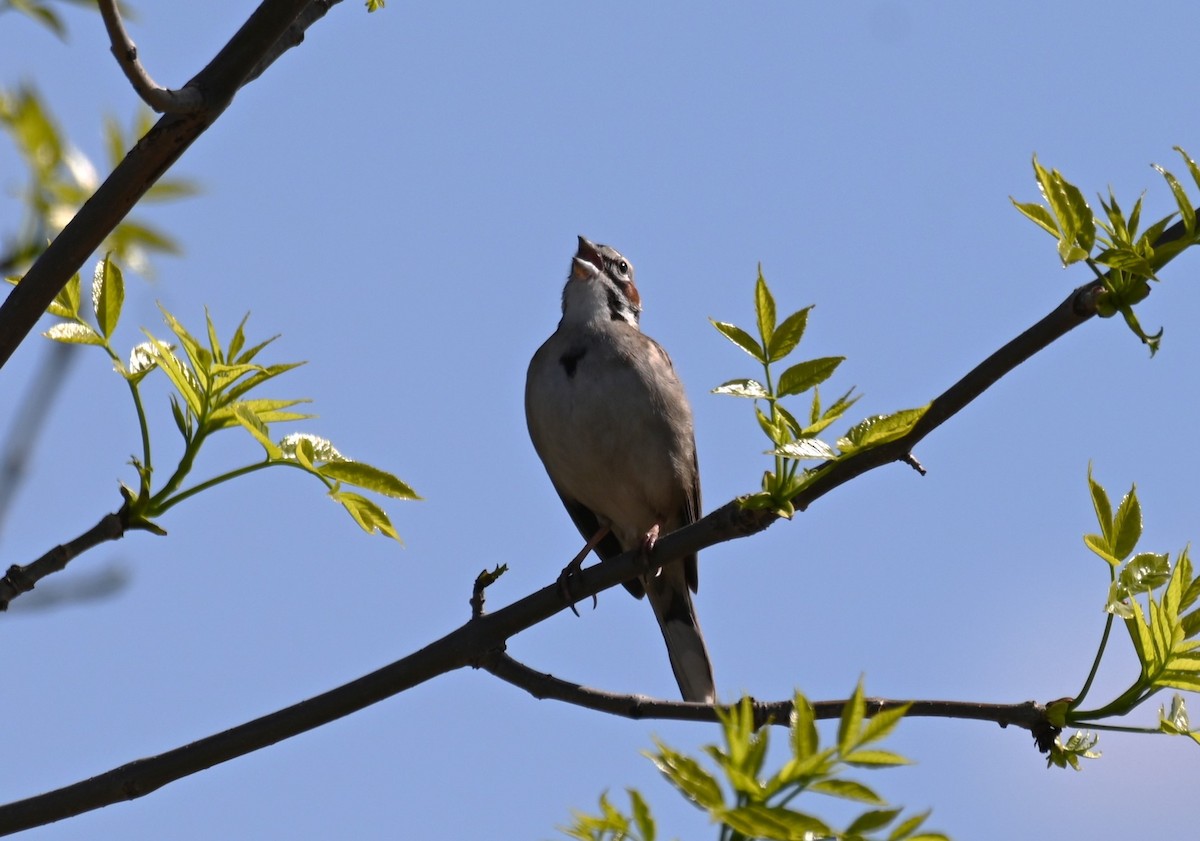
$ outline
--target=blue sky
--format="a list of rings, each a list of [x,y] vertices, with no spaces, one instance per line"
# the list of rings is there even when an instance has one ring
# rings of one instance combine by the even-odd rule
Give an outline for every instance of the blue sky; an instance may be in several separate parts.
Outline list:
[[[1200,153],[1200,126],[1188,98],[1191,7],[1176,2],[1112,8],[1065,3],[422,4],[394,2],[374,17],[346,2],[249,88],[174,170],[203,184],[202,197],[136,212],[180,238],[186,256],[160,260],[154,282],[130,282],[121,344],[139,341],[138,324],[162,333],[156,300],[193,325],[207,305],[226,336],[248,310],[251,336],[282,334],[269,361],[310,360],[277,383],[270,396],[310,396],[320,417],[298,427],[407,479],[427,500],[387,506],[407,546],[364,536],[316,484],[291,471],[261,473],[183,504],[165,517],[166,539],[137,533],[77,560],[63,577],[117,564],[131,583],[109,601],[4,616],[6,748],[3,800],[28,796],[197,739],[345,682],[411,652],[466,620],[473,575],[500,562],[511,570],[488,594],[495,607],[549,584],[580,544],[524,432],[522,386],[528,358],[552,330],[577,233],[617,246],[637,267],[645,330],[669,350],[693,400],[706,511],[755,488],[768,461],[748,404],[707,392],[731,377],[755,375],[752,361],[711,329],[708,317],[751,325],[753,277],[760,261],[782,312],[815,303],[801,354],[847,356],[828,392],[859,387],[855,418],[922,404],[1055,306],[1085,274],[1059,268],[1051,239],[1013,211],[1007,196],[1033,201],[1032,153],[1094,195],[1111,184],[1126,205],[1144,188],[1151,217],[1172,207],[1151,162],[1176,166],[1173,144]],[[1091,322],[1016,371],[917,448],[927,477],[896,464],[840,488],[789,524],[702,553],[698,606],[722,696],[843,698],[860,678],[879,696],[1011,702],[1073,695],[1084,679],[1102,627],[1107,572],[1079,538],[1094,527],[1085,485],[1088,462],[1116,498],[1136,480],[1146,515],[1145,549],[1176,552],[1200,533],[1193,484],[1197,291],[1190,254],[1170,266],[1140,315],[1166,338],[1153,361],[1118,321]],[[713,727],[621,720],[530,697],[484,673],[449,674],[343,721],[168,786],[148,797],[30,832],[28,838],[543,838],[606,790],[640,787],[659,817],[661,837],[713,837],[702,816],[673,795],[641,753],[655,736],[686,750],[717,739]],[[1196,748],[1183,740],[1106,734],[1084,773],[1048,771],[1027,734],[982,723],[910,720],[889,744],[918,764],[862,778],[956,838],[1179,836],[1189,831]],[[5,564],[30,560],[115,509],[137,435],[126,393],[98,352],[74,367],[0,542]],[[613,590],[578,620],[567,612],[510,641],[509,653],[534,668],[599,688],[675,698],[675,687],[649,607]],[[33,79],[75,143],[101,160],[101,117],[132,114],[135,100],[109,54],[98,15],[70,12],[67,46],[21,17],[5,15],[0,84]],[[130,30],[154,78],[177,86],[202,67],[255,6],[247,1],[139,8]],[[0,374],[2,431],[45,349],[31,338]],[[250,437],[230,432],[196,468],[201,477],[259,457]],[[10,148],[0,146],[0,229],[15,227],[20,167]],[[1094,698],[1118,694],[1134,676],[1121,631]],[[162,384],[149,388],[158,446],[175,447]]]

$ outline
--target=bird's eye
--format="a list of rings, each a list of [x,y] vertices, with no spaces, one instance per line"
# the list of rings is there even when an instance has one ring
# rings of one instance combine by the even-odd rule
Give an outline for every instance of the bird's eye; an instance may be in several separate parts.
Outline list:
[[[618,268],[621,274],[628,274],[629,267],[626,261],[619,261]]]

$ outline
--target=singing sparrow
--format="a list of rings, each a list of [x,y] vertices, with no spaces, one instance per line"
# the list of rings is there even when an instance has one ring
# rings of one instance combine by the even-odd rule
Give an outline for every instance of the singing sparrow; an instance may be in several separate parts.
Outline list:
[[[528,369],[525,396],[526,418],[531,439],[559,496],[587,543],[575,562],[581,561],[590,548],[604,561],[634,548],[650,552],[657,537],[696,521],[700,515],[700,489],[691,409],[667,352],[639,330],[640,301],[632,266],[618,251],[581,237],[562,296],[562,317],[556,331],[535,353]],[[715,697],[712,669],[689,591],[697,590],[697,560],[694,554],[624,584],[636,598],[647,594],[664,637],[673,671],[685,700],[712,703]]]

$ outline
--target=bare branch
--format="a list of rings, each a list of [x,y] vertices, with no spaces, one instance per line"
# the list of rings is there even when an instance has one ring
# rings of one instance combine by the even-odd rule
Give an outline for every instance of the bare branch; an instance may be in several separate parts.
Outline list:
[[[485,658],[480,667],[504,681],[524,690],[539,700],[552,699],[627,718],[717,722],[717,707],[701,703],[654,699],[646,696],[609,693],[584,687],[532,669],[496,649]],[[1048,719],[1045,706],[1032,701],[1016,704],[1000,704],[931,700],[908,701],[896,699],[867,698],[867,715],[910,704],[906,717],[930,717],[990,721],[1005,727],[1013,725],[1038,733],[1053,728]],[[752,701],[757,726],[772,724],[787,726],[793,707],[792,700],[770,702]],[[847,700],[812,702],[815,718],[824,720],[840,718]]]
[[[189,86],[177,91],[162,87],[154,81],[139,60],[136,46],[126,31],[117,6],[117,0],[99,0],[99,9],[109,36],[112,52],[122,70],[139,96],[156,112],[178,114],[193,113],[205,107],[199,89]]]
[[[125,514],[127,508],[123,507],[120,512],[105,515],[98,523],[86,532],[70,542],[56,546],[41,557],[26,566],[12,564],[0,582],[0,611],[7,610],[10,602],[22,593],[28,592],[45,576],[63,570],[69,562],[82,553],[102,543],[122,538],[126,530]]]
[[[0,367],[9,359],[59,291],[152,185],[167,171],[187,148],[222,114],[239,88],[281,54],[302,39],[303,28],[321,17],[337,0],[264,0],[241,28],[211,62],[185,86],[198,89],[206,106],[202,110],[184,114],[165,114],[133,148],[37,260],[0,306]]]

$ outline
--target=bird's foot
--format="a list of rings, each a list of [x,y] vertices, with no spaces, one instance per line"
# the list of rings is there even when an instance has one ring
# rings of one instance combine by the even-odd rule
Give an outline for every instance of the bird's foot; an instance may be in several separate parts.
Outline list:
[[[581,551],[564,567],[557,580],[558,589],[563,601],[567,603],[576,617],[581,616],[575,606],[578,600],[573,594],[573,582],[583,580],[582,564],[584,559],[609,532],[609,527],[602,527],[585,545]],[[597,596],[592,594],[594,610],[598,603]]]
[[[658,540],[660,528],[658,524],[654,524],[644,536],[641,542],[638,559],[643,568],[643,572],[647,572],[651,568],[650,557]]]

